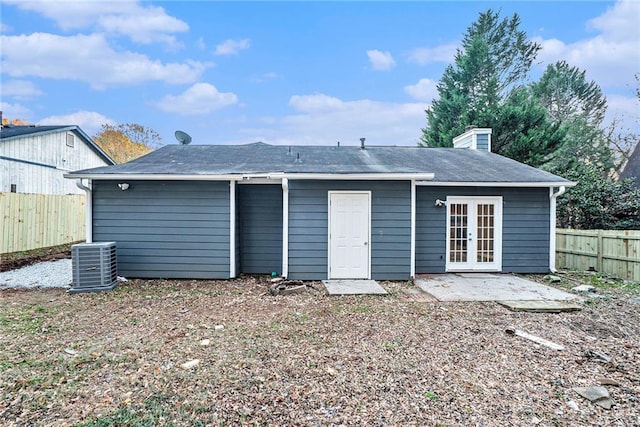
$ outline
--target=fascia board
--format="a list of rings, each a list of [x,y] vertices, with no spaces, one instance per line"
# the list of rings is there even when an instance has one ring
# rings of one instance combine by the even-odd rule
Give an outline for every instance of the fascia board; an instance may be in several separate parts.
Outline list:
[[[558,187],[562,186],[567,187],[572,187],[578,184],[577,183],[568,181],[562,182],[450,182],[428,181],[417,181],[415,185],[422,186],[432,186],[455,187],[545,187],[543,188],[552,187]]]
[[[225,174],[221,175],[201,174],[105,174],[79,173],[69,173],[64,175],[65,178],[76,179],[109,180],[179,180],[183,181],[187,180],[200,181],[233,181],[267,179],[278,180],[285,178],[292,180],[413,180],[420,180],[425,181],[435,178],[433,173],[390,173],[379,174],[375,173],[367,174],[338,174],[304,173],[281,173],[244,174]]]

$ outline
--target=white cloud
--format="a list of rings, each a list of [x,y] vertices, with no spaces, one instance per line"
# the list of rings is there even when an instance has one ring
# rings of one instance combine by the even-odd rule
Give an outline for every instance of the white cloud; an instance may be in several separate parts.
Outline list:
[[[17,119],[27,122],[29,121],[28,119],[31,115],[30,109],[20,104],[14,103],[15,104],[0,101],[0,110],[3,114],[3,118],[10,120]]]
[[[157,108],[163,111],[183,115],[201,115],[208,114],[223,107],[235,104],[239,101],[235,93],[227,92],[225,93],[219,92],[215,86],[207,83],[196,83],[179,95],[167,95],[162,99],[154,104]]]
[[[13,77],[23,77],[30,76],[46,78],[76,80],[87,82],[95,89],[102,89],[113,85],[134,84],[149,81],[161,81],[174,84],[182,84],[194,82],[210,64],[191,61],[180,63],[163,63],[141,54],[128,51],[116,51],[110,47],[103,34],[79,35],[66,37],[45,33],[34,33],[29,35],[9,36],[0,36],[0,42],[3,47],[1,64],[3,72]]]
[[[201,37],[199,38],[198,38],[196,42],[196,46],[201,50],[205,50],[206,48],[206,44],[203,38]]]
[[[329,96],[324,94],[314,94],[312,95],[295,95],[290,98],[289,105],[296,110],[305,113],[321,113],[341,110],[345,110],[346,104],[338,98]]]
[[[25,100],[37,97],[44,93],[36,87],[32,82],[25,80],[9,80],[3,82],[1,88],[0,96],[14,98],[20,100]]]
[[[65,115],[49,116],[38,121],[37,125],[78,125],[83,131],[89,135],[93,135],[100,131],[102,125],[105,124],[115,125],[115,121],[97,112],[85,111],[79,111]]]
[[[634,74],[640,72],[640,51],[638,43],[640,39],[640,2],[633,0],[619,1],[603,14],[589,21],[588,26],[597,33],[593,36],[569,44],[557,39],[535,39],[544,46],[539,55],[545,66],[560,60],[565,60],[573,66],[586,70],[588,78],[594,80],[602,86],[635,86]]]
[[[142,6],[136,1],[121,0],[113,1],[86,1],[68,0],[44,1],[3,0],[4,3],[13,4],[22,9],[39,13],[53,20],[65,31],[89,28],[115,35],[123,35],[138,43],[164,42],[170,45],[177,45],[174,34],[188,31],[189,27],[185,22],[168,15],[162,7],[152,6]]]
[[[257,83],[263,83],[267,81],[282,78],[282,76],[275,72],[269,72],[259,75],[253,77],[252,80]]]
[[[459,43],[452,43],[454,42],[434,47],[422,47],[413,49],[409,54],[407,58],[409,62],[416,63],[422,65],[436,62],[441,63],[451,63],[453,60]]]
[[[404,91],[413,98],[417,100],[426,101],[430,101],[438,96],[437,86],[437,82],[427,78],[422,78],[414,85],[408,85],[404,87]]]
[[[261,140],[268,143],[279,144],[334,145],[338,140],[344,145],[359,145],[359,137],[366,137],[369,145],[406,145],[415,146],[420,138],[420,129],[425,126],[425,115],[426,103],[393,103],[379,102],[366,99],[351,101],[344,101],[338,98],[323,94],[291,96],[289,104],[297,113],[282,118],[264,117],[263,122],[266,127],[255,129],[245,129],[241,132],[246,135],[248,140]]]
[[[386,51],[385,52],[378,50],[369,50],[366,52],[371,66],[374,70],[383,71],[387,71],[393,68],[396,64],[390,52]]]
[[[248,49],[250,46],[250,39],[245,39],[237,40],[229,39],[217,45],[214,53],[219,56],[234,55],[238,54],[242,50]]]
[[[146,8],[139,8],[135,13],[118,15],[106,15],[99,18],[98,27],[110,33],[127,35],[135,42],[148,44],[159,41],[174,46],[178,45],[174,36],[166,33],[186,32],[189,28],[187,24],[173,17],[166,15],[163,9],[158,7],[148,7]]]
[[[0,32],[8,32],[12,31],[12,28],[8,25],[6,23],[0,22]]]

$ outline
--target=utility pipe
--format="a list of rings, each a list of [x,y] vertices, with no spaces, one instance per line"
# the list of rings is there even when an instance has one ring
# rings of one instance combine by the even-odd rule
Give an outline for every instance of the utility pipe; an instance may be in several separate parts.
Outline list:
[[[411,194],[411,230],[410,253],[410,278],[413,279],[415,278],[416,266],[416,180],[411,180],[411,186],[410,190]]]
[[[564,194],[566,190],[565,186],[560,186],[557,192],[554,193],[554,187],[549,187],[550,201],[550,240],[549,251],[550,249],[549,258],[549,267],[550,271],[554,273],[557,271],[556,268],[556,199],[560,196]]]
[[[86,243],[92,243],[92,192],[91,188],[87,185],[83,185],[82,179],[76,179],[76,186],[81,189],[85,191],[86,199],[85,206],[86,204],[85,227]]]

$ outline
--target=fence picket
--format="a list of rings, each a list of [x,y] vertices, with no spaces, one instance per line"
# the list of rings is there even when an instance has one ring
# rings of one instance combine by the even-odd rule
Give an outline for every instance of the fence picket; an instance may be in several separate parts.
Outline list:
[[[584,230],[556,229],[556,263],[559,268],[584,271],[592,270],[616,276],[620,278],[640,281],[640,230]]]
[[[85,236],[85,195],[52,195],[9,193],[0,193],[0,214],[2,218],[2,227],[0,237],[0,254],[25,251],[39,248],[59,245],[84,240]]]

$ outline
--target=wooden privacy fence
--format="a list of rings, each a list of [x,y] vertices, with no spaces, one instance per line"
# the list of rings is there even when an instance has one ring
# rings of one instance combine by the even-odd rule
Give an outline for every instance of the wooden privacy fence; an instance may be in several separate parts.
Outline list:
[[[556,261],[557,267],[566,269],[584,271],[592,270],[613,275],[619,278],[640,281],[640,230],[582,230],[558,229],[556,233]]]
[[[7,253],[24,251],[53,246],[84,240],[85,236],[85,195],[56,195],[5,193],[0,193],[0,215],[2,215],[2,227],[0,237],[0,253]]]

